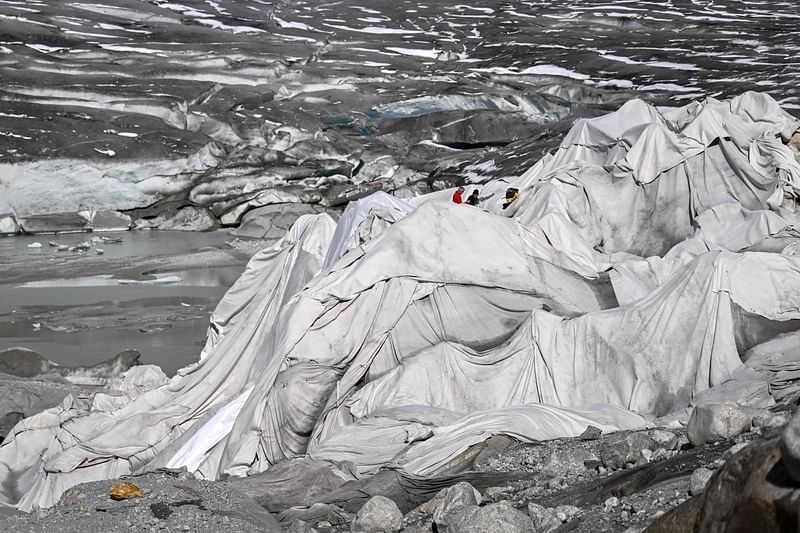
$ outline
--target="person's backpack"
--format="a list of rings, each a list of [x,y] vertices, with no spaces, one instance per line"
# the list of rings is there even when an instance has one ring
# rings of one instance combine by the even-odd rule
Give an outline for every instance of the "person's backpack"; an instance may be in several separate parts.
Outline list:
[[[513,198],[518,194],[519,190],[516,188],[511,187],[506,189],[505,195],[505,199],[509,200]]]

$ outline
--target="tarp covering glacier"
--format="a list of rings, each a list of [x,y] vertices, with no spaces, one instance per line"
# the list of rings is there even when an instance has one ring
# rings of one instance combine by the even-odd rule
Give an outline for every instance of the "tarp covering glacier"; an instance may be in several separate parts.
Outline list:
[[[604,117],[578,121],[558,148],[517,179],[484,183],[479,207],[452,204],[445,193],[416,198],[409,205],[384,194],[360,201],[337,224],[326,214],[301,217],[282,241],[256,255],[216,309],[201,361],[123,406],[69,402],[18,423],[0,449],[0,503],[26,511],[54,504],[67,487],[159,467],[186,467],[206,479],[255,474],[297,456],[353,465],[355,475],[368,475],[385,466],[414,475],[435,475],[466,449],[493,435],[509,435],[524,442],[577,435],[590,424],[607,431],[641,428],[657,417],[680,411],[710,391],[732,391],[745,369],[755,388],[748,401],[769,402],[776,391],[785,395],[794,387],[800,356],[787,351],[800,327],[800,258],[796,255],[800,166],[794,144],[800,124],[768,96],[750,92],[727,102],[708,100],[663,113],[637,100]],[[501,209],[505,187],[518,187],[521,197],[506,209]]]

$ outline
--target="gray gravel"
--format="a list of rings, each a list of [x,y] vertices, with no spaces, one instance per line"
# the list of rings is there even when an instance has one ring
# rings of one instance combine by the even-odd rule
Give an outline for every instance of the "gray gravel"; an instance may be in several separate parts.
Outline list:
[[[55,507],[26,515],[18,513],[0,517],[0,531],[20,533],[78,533],[124,531],[154,532],[160,531],[225,532],[254,532],[277,531],[274,520],[264,509],[245,497],[218,484],[197,480],[185,474],[173,475],[164,471],[124,479],[137,485],[143,492],[143,497],[120,501],[111,500],[108,493],[114,481],[101,481],[84,484],[67,491]]]
[[[698,479],[692,484],[692,474],[710,476],[732,456],[764,436],[759,427],[730,440],[692,448],[683,430],[654,430],[599,436],[596,440],[562,439],[535,444],[516,443],[479,458],[473,468],[486,472],[512,472],[518,475],[517,481],[488,488],[448,514],[447,525],[440,519],[437,529],[466,522],[467,516],[496,504],[520,530],[527,530],[529,523],[544,531],[564,528],[579,533],[623,531],[641,531],[657,518],[684,502],[700,489]],[[142,489],[143,497],[117,502],[108,497],[112,481],[102,481],[82,485],[69,490],[54,508],[25,515],[0,513],[0,531],[28,532],[177,531],[217,532],[281,531],[271,514],[227,484],[199,481],[184,473],[159,472],[126,478]],[[459,488],[454,486],[402,516],[402,532],[433,532],[437,510],[440,515],[448,494]],[[342,533],[352,531],[356,515],[329,505],[331,511],[306,524],[293,523],[291,531]],[[625,465],[618,468],[601,460],[603,450],[621,442],[641,449],[638,454],[629,449]],[[467,482],[458,485],[464,494],[475,494]],[[783,430],[775,427],[773,434]]]

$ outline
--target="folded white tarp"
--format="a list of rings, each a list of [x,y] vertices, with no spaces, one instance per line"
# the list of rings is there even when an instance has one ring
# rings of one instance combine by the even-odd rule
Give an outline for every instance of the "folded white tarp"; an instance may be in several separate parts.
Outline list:
[[[349,204],[342,216],[331,239],[321,270],[327,270],[339,259],[346,245],[358,227],[372,211],[379,209],[389,209],[404,215],[414,210],[414,206],[403,200],[388,194],[382,191],[378,191],[370,196],[363,198]]]
[[[523,442],[532,442],[580,435],[590,424],[607,433],[622,430],[644,429],[648,423],[644,418],[619,407],[597,404],[587,405],[585,409],[566,408],[536,403],[526,404],[513,404],[509,407],[472,411],[469,415],[441,414],[441,410],[427,406],[410,403],[403,409],[391,409],[362,419],[341,429],[308,453],[314,459],[335,462],[348,461],[355,465],[360,475],[373,473],[387,464],[413,475],[427,475],[441,472],[466,450],[492,436],[505,435]],[[410,411],[417,414],[416,421],[407,416]],[[435,422],[430,420],[432,412]]]

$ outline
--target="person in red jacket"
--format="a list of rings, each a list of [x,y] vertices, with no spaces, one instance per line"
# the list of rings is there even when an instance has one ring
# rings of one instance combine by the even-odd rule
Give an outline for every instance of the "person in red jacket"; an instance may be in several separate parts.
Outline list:
[[[453,193],[452,201],[457,204],[461,204],[463,201],[462,196],[464,192],[464,187],[458,187],[454,194]]]

